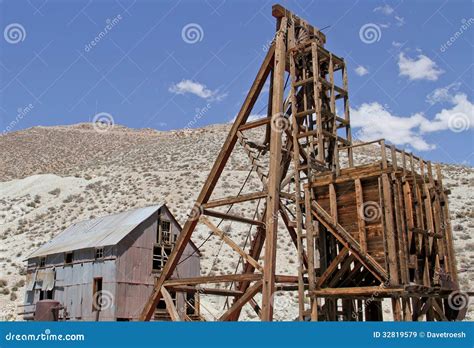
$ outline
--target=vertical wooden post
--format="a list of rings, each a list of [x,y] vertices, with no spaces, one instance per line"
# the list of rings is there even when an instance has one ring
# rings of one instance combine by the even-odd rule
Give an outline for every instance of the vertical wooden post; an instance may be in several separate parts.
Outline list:
[[[344,99],[344,114],[346,125],[346,138],[349,142],[349,144],[352,145],[352,138],[350,122],[350,113],[348,84],[347,67],[345,62],[342,70],[343,74],[343,89],[345,90]],[[348,156],[349,166],[352,167],[354,166],[353,157],[353,148],[350,146],[348,148]]]
[[[402,160],[403,174],[405,177],[406,171],[406,154],[404,149],[402,152]]]
[[[311,188],[305,188],[305,201],[306,221],[307,246],[308,268],[308,285],[310,292],[314,290],[316,281],[315,276],[315,235],[314,231],[315,227],[314,225],[311,210],[312,212],[311,203]],[[317,321],[318,317],[317,298],[313,297],[310,299],[311,303],[311,321]]]
[[[386,150],[385,140],[382,139],[380,142],[381,151],[382,163],[382,167],[383,169],[387,169],[388,165],[387,163]]]
[[[333,117],[333,125],[332,134],[334,143],[333,154],[333,159],[335,171],[337,176],[340,174],[339,152],[338,145],[337,123],[336,116],[335,94],[334,75],[334,62],[332,52],[329,55],[329,76],[330,82],[330,105],[331,117]]]
[[[391,284],[399,284],[398,265],[398,257],[396,248],[395,235],[394,221],[393,216],[392,193],[390,182],[387,174],[382,174],[382,187],[385,216],[385,233],[387,244],[389,275]]]
[[[322,163],[326,162],[325,161],[324,152],[324,143],[321,108],[321,90],[319,78],[320,76],[318,51],[316,42],[313,42],[311,46],[313,59],[312,63],[313,69],[313,81],[314,99],[316,118],[318,149],[317,159]]]
[[[298,292],[299,320],[304,321],[304,305],[305,297],[303,273],[304,265],[303,258],[304,248],[302,239],[303,227],[303,217],[301,209],[301,205],[305,203],[301,198],[302,194],[301,189],[300,170],[298,167],[300,163],[300,150],[298,136],[298,121],[296,115],[297,111],[297,103],[295,83],[296,83],[296,76],[295,57],[291,51],[289,55],[290,63],[290,75],[291,83],[290,92],[292,116],[292,128],[293,150],[293,163],[295,166],[294,174],[295,186],[295,208],[296,212],[297,234],[298,268]],[[288,31],[288,44],[290,48],[294,45],[295,35],[294,24],[290,24]]]
[[[266,235],[264,259],[264,268],[262,292],[262,321],[273,321],[273,297],[275,284],[276,254],[279,206],[280,178],[281,174],[280,167],[281,163],[282,131],[281,127],[283,115],[284,83],[286,58],[286,47],[285,38],[287,30],[287,17],[282,17],[279,30],[276,36],[274,67],[274,74],[273,87],[274,91],[272,103],[272,123],[270,141],[270,159],[268,183],[267,184],[268,189],[266,219]]]
[[[398,169],[396,153],[396,149],[394,145],[391,145],[390,147],[391,151],[392,163],[393,169],[396,171]]]
[[[396,298],[392,298],[392,305],[393,317],[394,321],[402,321],[402,313],[401,309],[400,298],[398,297],[394,297]]]
[[[367,246],[366,229],[363,208],[364,210],[363,202],[364,204],[363,195],[363,191],[361,181],[360,179],[355,179],[354,183],[355,185],[356,206],[357,210],[357,217],[359,232],[359,241],[361,248],[362,252],[367,252]]]

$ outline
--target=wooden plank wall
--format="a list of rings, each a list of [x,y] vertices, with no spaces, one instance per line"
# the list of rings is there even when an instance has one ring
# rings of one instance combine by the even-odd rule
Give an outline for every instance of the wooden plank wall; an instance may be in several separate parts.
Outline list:
[[[436,285],[448,289],[457,289],[457,278],[447,197],[440,178],[435,179],[431,170],[420,164],[417,168],[422,171],[417,174],[414,166],[411,171],[392,164],[384,168],[376,167],[371,171],[364,167],[357,174],[357,167],[341,171],[341,175],[330,180],[326,177],[314,180],[313,187],[317,202],[332,215],[337,214],[338,221],[362,247],[371,256],[389,272],[391,284],[417,284],[429,287]],[[330,201],[330,190],[335,192],[336,207]]]

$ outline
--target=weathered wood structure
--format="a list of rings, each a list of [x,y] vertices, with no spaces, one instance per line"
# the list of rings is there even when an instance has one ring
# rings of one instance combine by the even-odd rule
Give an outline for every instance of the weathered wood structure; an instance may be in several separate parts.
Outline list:
[[[263,321],[273,320],[275,291],[298,291],[298,320],[384,320],[381,300],[385,298],[391,302],[393,320],[455,320],[464,314],[448,305],[447,297],[458,289],[457,276],[449,214],[447,192],[443,187],[440,170],[434,175],[431,163],[387,145],[383,140],[366,144],[352,143],[346,61],[325,49],[326,36],[317,29],[279,5],[275,5],[272,12],[277,21],[275,37],[208,177],[172,254],[140,318],[149,321],[157,304],[170,288],[193,292],[200,291],[233,298],[219,320],[238,320],[243,306],[249,304]],[[176,280],[170,279],[198,223],[204,223],[215,237],[220,238],[241,257],[241,266],[235,273]],[[261,190],[244,191],[245,181],[238,195],[214,198],[214,190],[237,142],[241,145],[249,157],[252,169],[261,182]],[[298,258],[297,274],[277,274],[278,234],[287,231],[295,245]],[[215,219],[226,220],[249,226],[249,242],[242,247],[217,226]],[[270,86],[267,117],[251,121],[247,120],[267,80]],[[360,146],[370,146],[379,153],[379,159],[367,164],[356,163],[354,154]],[[245,203],[256,205],[254,216],[231,213],[232,206]],[[258,126],[265,130],[264,141],[250,139]],[[232,284],[228,289],[200,286],[215,283]]]
[[[176,240],[181,231],[181,227],[165,205],[156,205],[75,223],[28,257],[25,303],[25,319],[41,318],[35,312],[38,302],[44,300],[54,300],[61,309],[59,317],[63,320],[106,321],[116,320],[121,321],[138,320],[143,307],[143,299],[150,296],[156,279],[160,274],[174,246]],[[160,320],[176,319],[167,313],[165,303],[170,301],[182,318],[188,317],[199,318],[198,295],[187,296],[170,291],[167,297],[155,307],[153,319]],[[195,245],[189,242],[182,255],[184,261],[173,271],[173,278],[200,276],[200,255]]]

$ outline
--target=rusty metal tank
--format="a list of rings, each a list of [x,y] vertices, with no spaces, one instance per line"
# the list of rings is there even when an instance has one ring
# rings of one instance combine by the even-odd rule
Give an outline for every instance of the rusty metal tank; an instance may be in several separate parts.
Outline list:
[[[58,321],[60,302],[53,300],[41,300],[36,303],[36,306],[34,316],[34,321]]]

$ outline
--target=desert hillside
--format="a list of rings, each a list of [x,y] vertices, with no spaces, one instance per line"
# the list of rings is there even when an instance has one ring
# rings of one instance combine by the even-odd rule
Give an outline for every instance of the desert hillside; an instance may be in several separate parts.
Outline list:
[[[0,136],[0,319],[15,320],[24,296],[24,259],[37,248],[76,221],[162,202],[166,203],[180,222],[184,221],[229,130],[230,125],[216,125],[194,130],[161,132],[149,129],[135,130],[117,126],[105,132],[97,132],[89,123],[69,126],[37,127]],[[474,170],[469,167],[444,164],[442,168],[446,186],[451,190],[450,205],[462,290],[471,290],[474,279],[471,263],[474,259],[474,209],[473,202]],[[202,274],[214,274],[234,271],[238,260],[227,246],[214,237],[202,247]],[[237,193],[249,170],[249,161],[243,151],[238,151],[231,159],[217,188],[221,196]],[[283,251],[278,260],[279,272],[286,273],[296,269],[296,254],[289,238],[282,235],[279,241]],[[277,318],[295,318],[296,297],[281,299],[281,310],[277,311]],[[223,304],[211,301],[202,301],[206,309],[202,312],[208,316],[217,315]],[[245,234],[229,225],[223,227],[240,243],[244,243]],[[194,242],[199,246],[209,233],[201,229],[194,236]],[[373,153],[367,152],[358,156],[369,160]],[[250,187],[258,185],[257,179],[251,178],[249,182]],[[255,314],[246,310],[247,319],[255,318]],[[474,318],[474,313],[470,311],[469,318]]]

